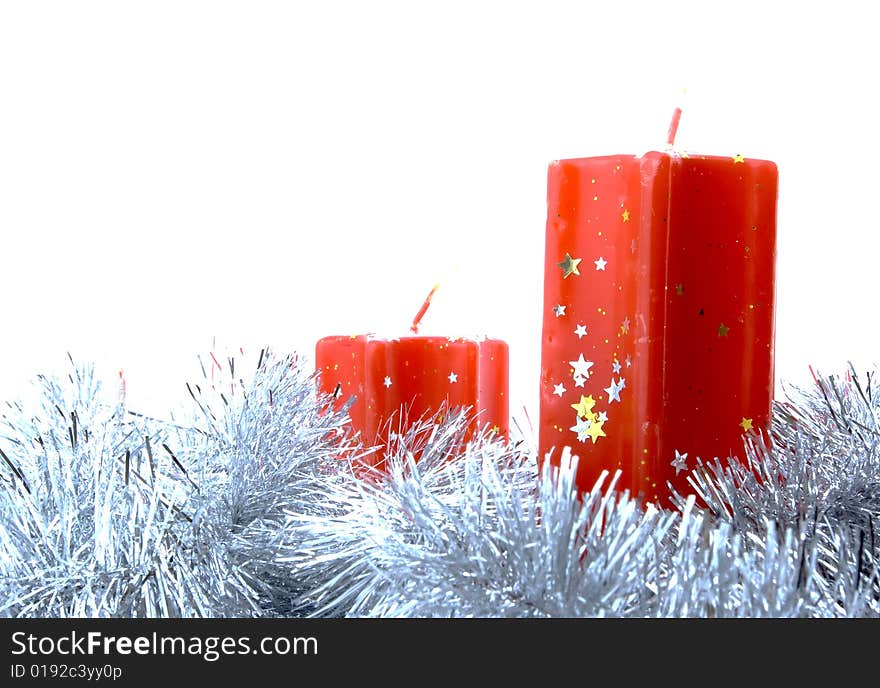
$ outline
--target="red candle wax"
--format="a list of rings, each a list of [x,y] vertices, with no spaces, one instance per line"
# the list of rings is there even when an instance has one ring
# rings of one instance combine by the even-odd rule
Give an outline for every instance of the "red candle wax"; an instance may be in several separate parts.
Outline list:
[[[772,162],[741,157],[691,156],[652,152],[640,157],[621,155],[555,161],[549,167],[539,432],[539,456],[558,456],[567,444],[579,457],[578,486],[588,491],[603,469],[623,472],[618,486],[663,502],[668,497],[667,480],[680,492],[691,492],[685,478],[698,456],[708,460],[742,454],[744,431],[767,427],[773,390],[774,295],[777,170]]]
[[[451,338],[434,336],[410,336],[388,339],[367,335],[353,336],[331,336],[320,339],[316,346],[316,366],[319,373],[319,389],[327,394],[337,392],[335,403],[338,409],[352,396],[357,397],[349,412],[353,429],[359,433],[364,444],[380,446],[366,462],[376,465],[382,463],[390,432],[403,432],[422,417],[431,417],[442,407],[471,407],[477,415],[470,428],[489,428],[505,438],[508,432],[508,347],[505,342],[494,339]]]

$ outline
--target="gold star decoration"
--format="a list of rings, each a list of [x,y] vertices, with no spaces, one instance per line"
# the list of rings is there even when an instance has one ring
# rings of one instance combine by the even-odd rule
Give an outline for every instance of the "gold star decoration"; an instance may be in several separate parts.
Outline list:
[[[572,258],[569,253],[565,253],[565,259],[557,264],[563,271],[563,278],[567,278],[570,274],[579,275],[578,266],[582,259],[577,258]]]
[[[592,420],[596,417],[596,413],[591,412],[596,403],[592,396],[582,396],[577,404],[571,404],[571,407],[577,411],[578,416],[585,419]]]
[[[624,210],[621,215],[623,222],[629,222],[630,218],[630,212],[628,209],[624,209]]]
[[[736,154],[733,158],[733,162],[736,163],[744,163],[745,159],[741,154]]]
[[[492,433],[498,434],[500,431],[500,427],[497,425],[493,425],[490,430],[491,430]]]
[[[725,337],[728,335],[730,328],[721,323],[718,328],[718,336],[721,337]]]
[[[598,438],[607,436],[602,427],[605,421],[592,421],[589,428],[587,429],[586,434],[592,438],[593,444],[595,444]]]
[[[747,432],[751,430],[753,426],[753,421],[751,418],[747,418],[743,417],[741,422],[738,424],[742,427],[744,432]]]

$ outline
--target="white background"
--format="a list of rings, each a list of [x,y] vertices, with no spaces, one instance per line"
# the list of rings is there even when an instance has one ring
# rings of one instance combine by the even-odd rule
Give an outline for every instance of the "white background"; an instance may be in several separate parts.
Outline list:
[[[69,350],[80,361],[93,361],[112,384],[117,369],[125,369],[130,406],[158,415],[184,399],[184,381],[202,376],[195,355],[240,346],[251,356],[263,345],[310,355],[320,335],[367,331],[403,333],[433,283],[443,283],[424,321],[424,332],[499,336],[511,344],[511,394],[515,413],[524,406],[536,418],[547,164],[554,158],[640,152],[662,146],[673,107],[688,89],[677,144],[690,152],[773,159],[780,168],[777,306],[777,368],[780,378],[805,383],[808,364],[831,373],[851,359],[862,368],[875,364],[877,243],[878,75],[880,51],[869,3],[679,2],[194,2],[2,2],[0,16],[0,399],[26,396],[34,373],[55,371]]]

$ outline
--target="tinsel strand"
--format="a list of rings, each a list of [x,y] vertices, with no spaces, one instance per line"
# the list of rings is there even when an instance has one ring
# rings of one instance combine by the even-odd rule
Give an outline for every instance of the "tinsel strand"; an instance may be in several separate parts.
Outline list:
[[[192,410],[164,421],[127,410],[124,397],[102,388],[91,367],[73,365],[64,379],[39,378],[39,405],[7,402],[0,426],[0,615],[26,617],[493,616],[516,617],[828,617],[880,615],[878,405],[872,374],[817,377],[814,386],[787,389],[765,434],[749,433],[740,457],[702,457],[688,478],[694,495],[672,494],[673,509],[663,509],[615,489],[615,475],[605,475],[589,493],[578,495],[574,480],[578,457],[566,448],[556,466],[538,461],[530,433],[515,430],[508,443],[489,433],[471,434],[469,409],[444,409],[393,435],[381,470],[360,465],[369,449],[350,433],[346,415],[317,394],[312,371],[300,358],[262,351],[256,361],[211,358],[209,375],[184,387]]]

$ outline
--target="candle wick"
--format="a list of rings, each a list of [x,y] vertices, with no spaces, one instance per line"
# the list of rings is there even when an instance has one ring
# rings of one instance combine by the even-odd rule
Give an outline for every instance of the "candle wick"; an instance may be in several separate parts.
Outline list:
[[[419,323],[427,310],[435,293],[439,287],[439,283],[433,286],[424,302],[420,308],[412,322],[410,329],[414,334],[418,334]]]
[[[681,116],[683,110],[679,107],[676,107],[674,111],[667,135],[667,147],[671,149],[673,147]]]
[[[126,393],[126,381],[123,368],[118,370],[118,375],[120,379],[120,399],[123,404],[125,403]]]

